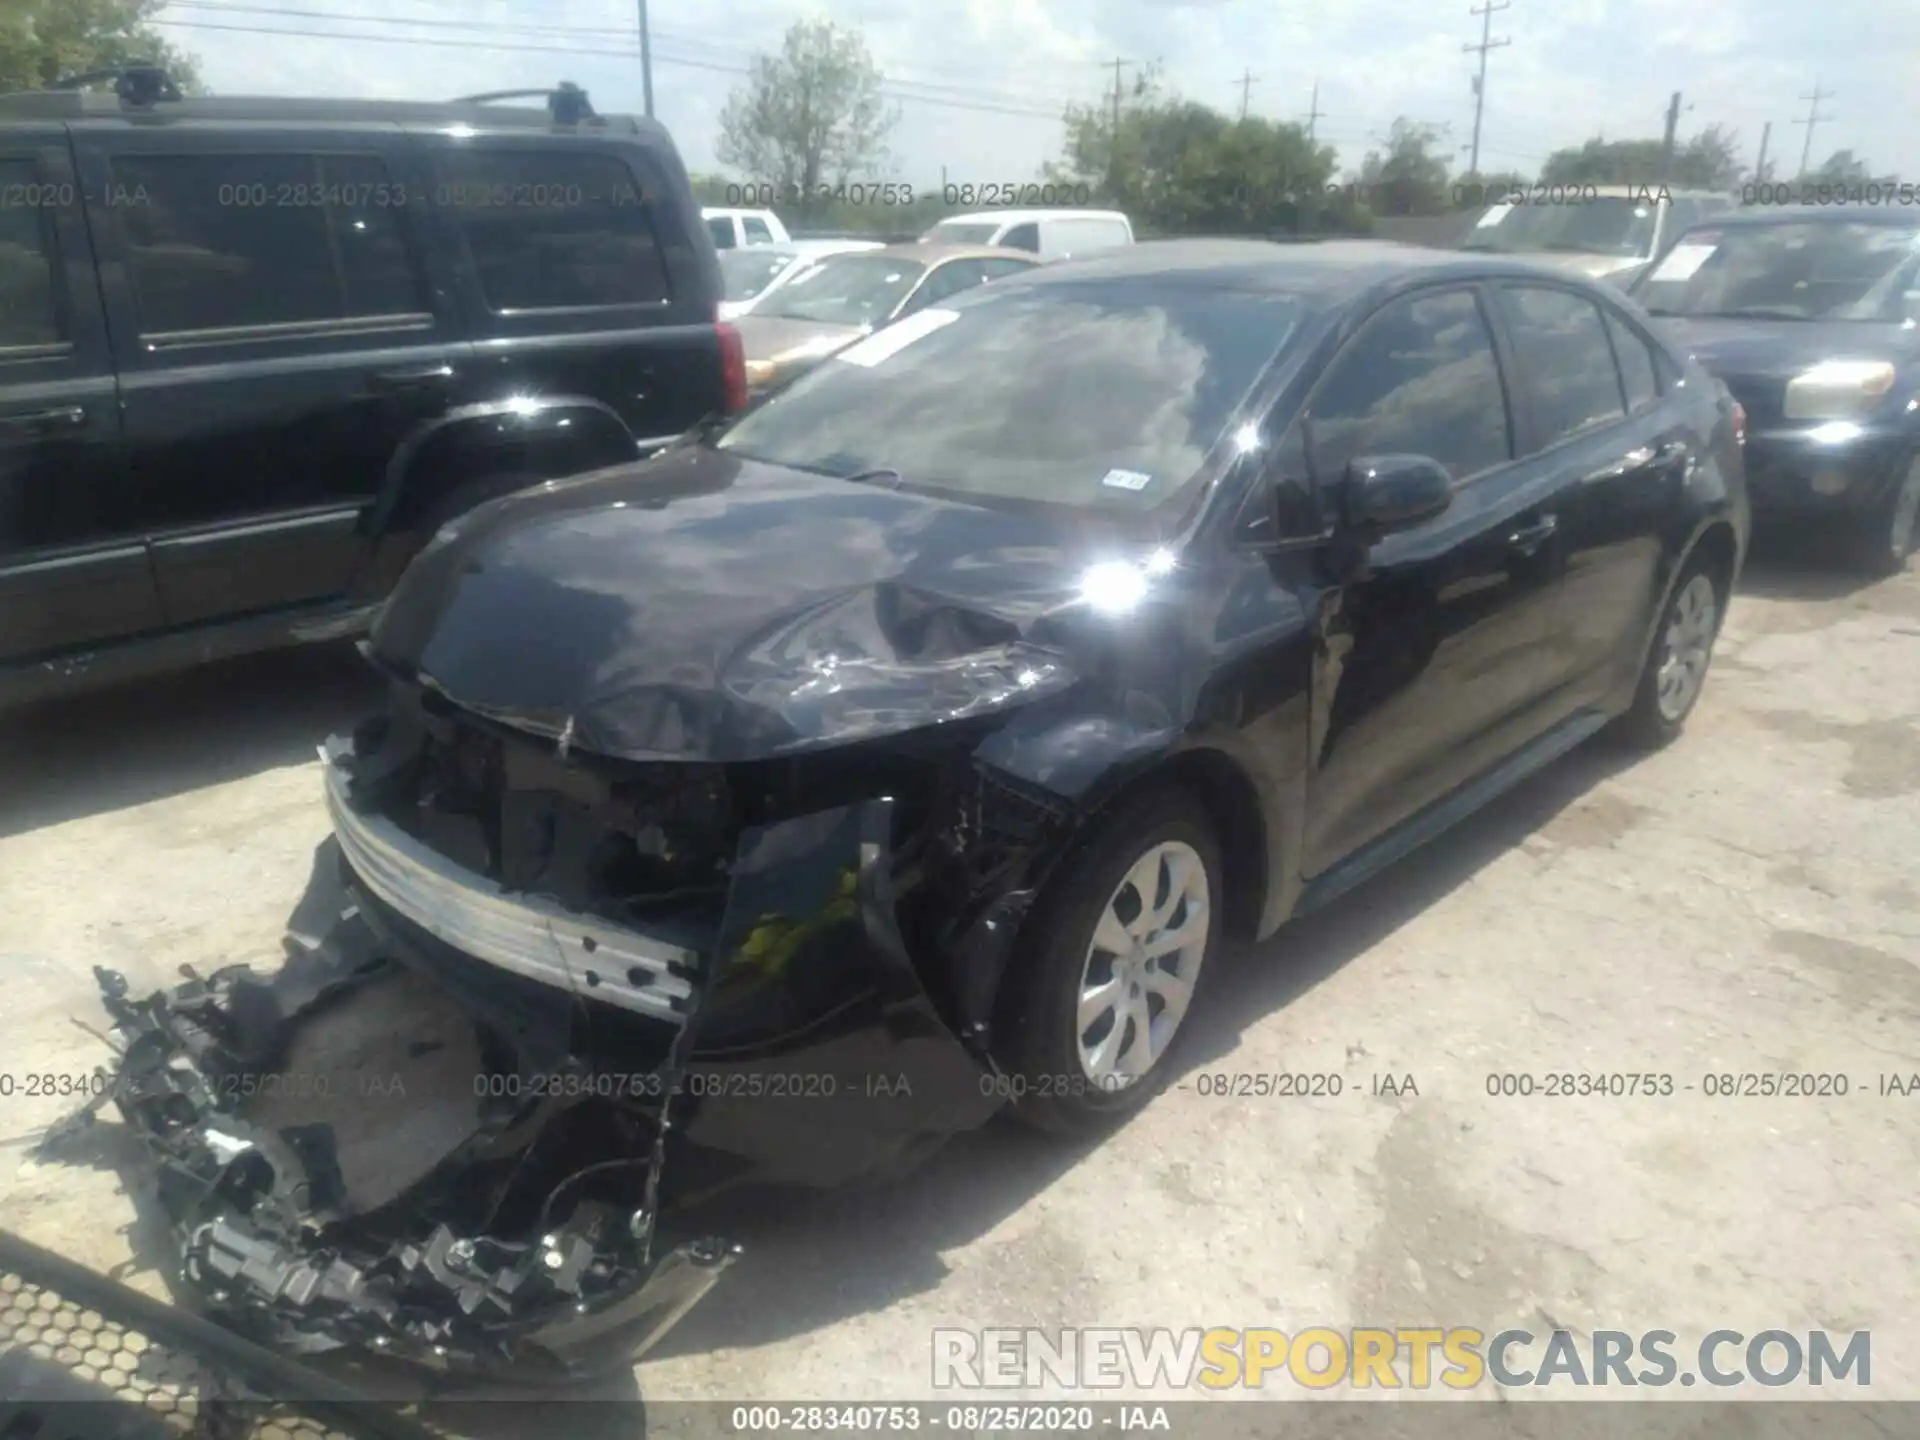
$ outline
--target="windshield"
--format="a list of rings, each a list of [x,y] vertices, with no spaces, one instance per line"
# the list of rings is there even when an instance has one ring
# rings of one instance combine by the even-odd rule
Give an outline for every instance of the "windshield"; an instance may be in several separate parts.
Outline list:
[[[799,256],[794,251],[761,246],[730,250],[719,257],[724,284],[724,299],[731,302],[748,300],[759,294]]]
[[[1034,289],[976,290],[957,306],[920,311],[851,347],[741,419],[717,444],[748,457],[844,477],[893,471],[902,487],[986,502],[1002,501],[1136,514],[1158,508],[1185,492],[1263,371],[1286,342],[1301,313],[1291,297],[1207,289],[1148,289],[1135,282],[1085,282]]]
[[[1000,227],[996,222],[944,222],[937,225],[924,236],[924,240],[954,244],[985,245],[992,242]]]
[[[1650,253],[1656,221],[1656,205],[1649,200],[1603,196],[1556,203],[1512,204],[1492,207],[1463,241],[1464,248],[1516,252],[1560,251],[1636,257]]]
[[[1726,316],[1898,322],[1906,318],[1908,297],[1920,281],[1920,226],[1841,222],[1811,222],[1742,226],[1688,231],[1635,289],[1636,297],[1653,313],[1695,317]]]
[[[926,268],[921,262],[885,256],[851,255],[826,258],[782,286],[757,314],[854,326],[876,325],[884,322],[912,288]]]

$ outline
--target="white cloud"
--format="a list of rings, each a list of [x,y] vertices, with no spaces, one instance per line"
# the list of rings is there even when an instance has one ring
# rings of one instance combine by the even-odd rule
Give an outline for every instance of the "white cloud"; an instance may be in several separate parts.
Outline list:
[[[1463,152],[1472,132],[1474,57],[1461,50],[1480,35],[1464,0],[1457,15],[1419,0],[1125,0],[719,0],[653,0],[656,107],[693,169],[714,169],[719,111],[756,50],[775,49],[787,23],[809,14],[857,26],[895,86],[902,119],[892,138],[894,175],[917,183],[1028,179],[1059,150],[1061,106],[1102,100],[1117,56],[1136,66],[1160,60],[1169,83],[1186,96],[1235,111],[1243,70],[1254,73],[1253,112],[1301,119],[1319,82],[1319,132],[1352,166],[1398,114],[1444,125]],[[1883,169],[1920,176],[1920,101],[1905,72],[1920,44],[1920,10],[1873,0],[1729,0],[1705,9],[1675,10],[1667,0],[1519,0],[1495,17],[1494,34],[1513,43],[1490,54],[1482,164],[1532,171],[1551,150],[1601,132],[1613,138],[1658,135],[1671,92],[1684,92],[1683,135],[1718,121],[1738,131],[1750,162],[1764,124],[1772,121],[1771,154],[1790,165],[1800,157],[1807,94],[1817,82],[1828,90],[1812,156],[1850,147]],[[642,106],[633,4],[620,0],[205,0],[168,9],[168,36],[200,56],[208,82],[220,91],[432,98],[574,78],[604,111]],[[345,32],[381,40],[243,33],[263,29]]]

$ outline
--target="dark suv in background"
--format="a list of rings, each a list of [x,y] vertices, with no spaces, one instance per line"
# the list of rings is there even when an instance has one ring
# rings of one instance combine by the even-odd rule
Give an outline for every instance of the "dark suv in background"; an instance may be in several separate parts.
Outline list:
[[[642,456],[706,417],[745,405],[745,370],[737,335],[717,322],[718,263],[672,138],[653,121],[596,115],[578,87],[536,92],[545,107],[510,104],[522,91],[437,104],[182,96],[161,72],[138,68],[44,92],[0,95],[0,704],[229,654],[360,630],[409,558],[443,520],[496,493]]]

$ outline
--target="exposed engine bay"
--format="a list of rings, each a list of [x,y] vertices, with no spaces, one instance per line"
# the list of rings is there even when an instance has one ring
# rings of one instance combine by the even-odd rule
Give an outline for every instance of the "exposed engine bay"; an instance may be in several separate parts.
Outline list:
[[[630,1364],[694,1304],[738,1255],[738,1246],[688,1227],[678,1197],[742,1179],[821,1186],[888,1172],[999,1108],[989,1049],[994,991],[1040,865],[1072,819],[1065,804],[990,775],[973,761],[969,726],[800,758],[732,763],[613,763],[460,711],[425,689],[397,683],[391,710],[322,749],[336,836],[323,850],[324,922],[289,937],[287,961],[269,977],[239,965],[136,999],[122,975],[96,970],[120,1061],[83,1123],[109,1099],[153,1155],[157,1196],[179,1254],[177,1285],[215,1318],[297,1354],[356,1347],[453,1373],[512,1365],[560,1376]]]

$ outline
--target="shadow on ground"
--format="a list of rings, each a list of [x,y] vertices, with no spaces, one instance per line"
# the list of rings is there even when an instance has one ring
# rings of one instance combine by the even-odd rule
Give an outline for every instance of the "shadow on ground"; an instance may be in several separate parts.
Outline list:
[[[328,644],[253,656],[23,709],[0,720],[0,837],[137,805],[309,759],[326,734],[351,724],[377,702],[378,680],[350,644]]]
[[[1754,536],[1735,594],[1780,601],[1826,602],[1843,600],[1882,582],[1886,578],[1869,573],[1849,557],[1843,537],[1813,529],[1798,535],[1764,534]]]

